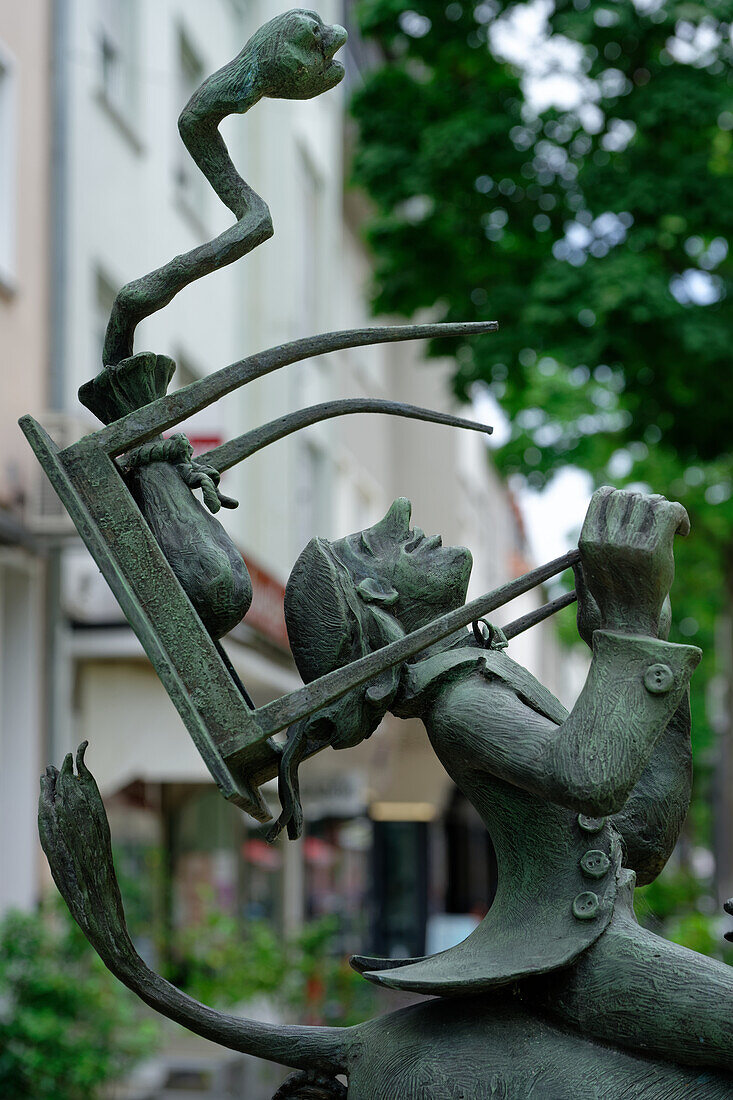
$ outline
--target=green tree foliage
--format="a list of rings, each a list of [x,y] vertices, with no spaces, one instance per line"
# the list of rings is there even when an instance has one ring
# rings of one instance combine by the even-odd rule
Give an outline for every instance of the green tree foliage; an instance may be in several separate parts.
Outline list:
[[[139,1018],[136,1000],[106,969],[60,904],[54,914],[9,913],[0,925],[0,1094],[12,1100],[94,1100],[105,1083],[123,1076],[136,1060],[149,1052],[156,1033],[154,1025]]]
[[[445,320],[498,319],[499,335],[454,346],[456,391],[467,398],[475,384],[488,385],[511,422],[511,438],[494,456],[507,474],[520,473],[536,489],[569,463],[588,469],[597,483],[642,482],[684,502],[691,514],[694,536],[679,549],[673,638],[702,644],[708,657],[693,683],[697,762],[709,760],[714,734],[705,716],[704,695],[716,672],[713,650],[716,624],[733,596],[733,393],[730,346],[733,308],[733,68],[731,0],[697,3],[657,0],[557,0],[549,16],[549,33],[581,59],[578,74],[583,92],[575,109],[536,111],[520,74],[497,56],[495,31],[516,7],[505,0],[361,0],[361,26],[380,45],[385,64],[367,75],[352,104],[359,130],[353,175],[375,204],[367,234],[376,258],[375,309],[403,315],[428,307]],[[706,809],[699,800],[696,813],[704,835]]]
[[[674,942],[729,963],[733,963],[733,946],[720,935],[720,919],[711,882],[702,880],[685,869],[667,872],[648,886],[637,889],[635,896],[635,911],[641,923]]]
[[[472,6],[426,0],[405,14],[405,0],[368,0],[361,8],[364,31],[378,39],[388,62],[368,77],[353,103],[361,137],[354,164],[355,179],[368,190],[378,209],[369,233],[377,261],[377,309],[401,314],[436,305],[445,319],[499,318],[501,334],[460,349],[457,387],[464,395],[474,380],[490,382],[517,429],[505,463],[544,475],[569,462],[599,470],[620,445],[641,441],[665,444],[688,459],[714,459],[728,451],[733,410],[727,337],[733,317],[733,265],[726,246],[733,228],[733,90],[729,23],[732,2],[648,4],[646,14],[630,0],[557,2],[551,29],[584,46],[586,95],[596,99],[593,108],[534,116],[515,74],[490,53],[491,26],[503,11],[498,0]]]

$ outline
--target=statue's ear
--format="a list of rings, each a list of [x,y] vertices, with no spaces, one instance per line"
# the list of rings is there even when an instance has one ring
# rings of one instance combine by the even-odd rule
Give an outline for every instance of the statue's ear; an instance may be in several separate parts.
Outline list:
[[[376,604],[386,607],[390,607],[396,603],[399,597],[399,593],[389,584],[373,578],[365,578],[357,587],[357,591],[362,600],[367,603]]]
[[[369,613],[370,623],[370,640],[372,649],[378,649],[404,636],[404,630],[394,617],[380,606],[380,602],[373,602]],[[387,670],[369,684],[365,696],[365,701],[372,706],[382,710],[382,715],[394,698],[399,687],[403,667],[399,665]],[[398,594],[391,589],[395,598]]]

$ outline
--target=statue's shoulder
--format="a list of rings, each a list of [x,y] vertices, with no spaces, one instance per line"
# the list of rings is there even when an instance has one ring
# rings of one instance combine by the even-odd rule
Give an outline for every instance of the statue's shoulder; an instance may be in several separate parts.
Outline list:
[[[488,684],[500,684],[513,690],[524,704],[559,725],[567,719],[568,712],[555,696],[523,666],[511,658],[504,650],[480,647],[467,640],[465,644],[458,644],[430,655],[405,667],[399,701],[399,713],[408,716],[416,716],[437,697],[438,693],[449,684],[458,682],[475,672],[484,677]]]

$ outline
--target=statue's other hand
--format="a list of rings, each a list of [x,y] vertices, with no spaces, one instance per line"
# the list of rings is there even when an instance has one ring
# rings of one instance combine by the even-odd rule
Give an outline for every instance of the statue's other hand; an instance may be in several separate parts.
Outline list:
[[[673,541],[676,533],[686,535],[690,528],[687,512],[679,503],[667,501],[663,496],[614,489],[606,486],[596,491],[591,499],[579,542],[583,574],[589,592],[599,609],[601,627],[659,637],[662,610],[674,577]]]
[[[74,774],[71,754],[67,754],[60,771],[50,765],[41,779],[41,793],[39,801],[39,834],[56,884],[72,914],[90,942],[110,968],[117,971],[126,959],[135,955],[125,924],[123,907],[113,864],[110,832],[105,809],[96,782],[84,762],[85,741],[78,749],[76,760],[78,774]]]

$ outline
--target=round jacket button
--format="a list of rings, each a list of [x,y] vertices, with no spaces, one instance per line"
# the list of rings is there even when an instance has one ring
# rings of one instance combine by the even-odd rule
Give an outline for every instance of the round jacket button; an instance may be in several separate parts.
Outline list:
[[[580,813],[577,818],[579,827],[584,831],[592,834],[600,832],[603,828],[605,824],[605,818],[594,818]]]
[[[607,854],[600,850],[590,850],[583,855],[580,861],[580,866],[584,874],[593,878],[602,878],[609,870],[611,865],[610,860]]]
[[[600,902],[598,897],[593,891],[588,891],[578,894],[575,898],[572,905],[573,915],[580,920],[585,920],[594,918],[598,913],[600,906]]]
[[[657,663],[648,667],[644,675],[644,685],[649,692],[653,694],[663,694],[669,691],[674,683],[674,675],[671,669],[668,665],[661,663]]]

